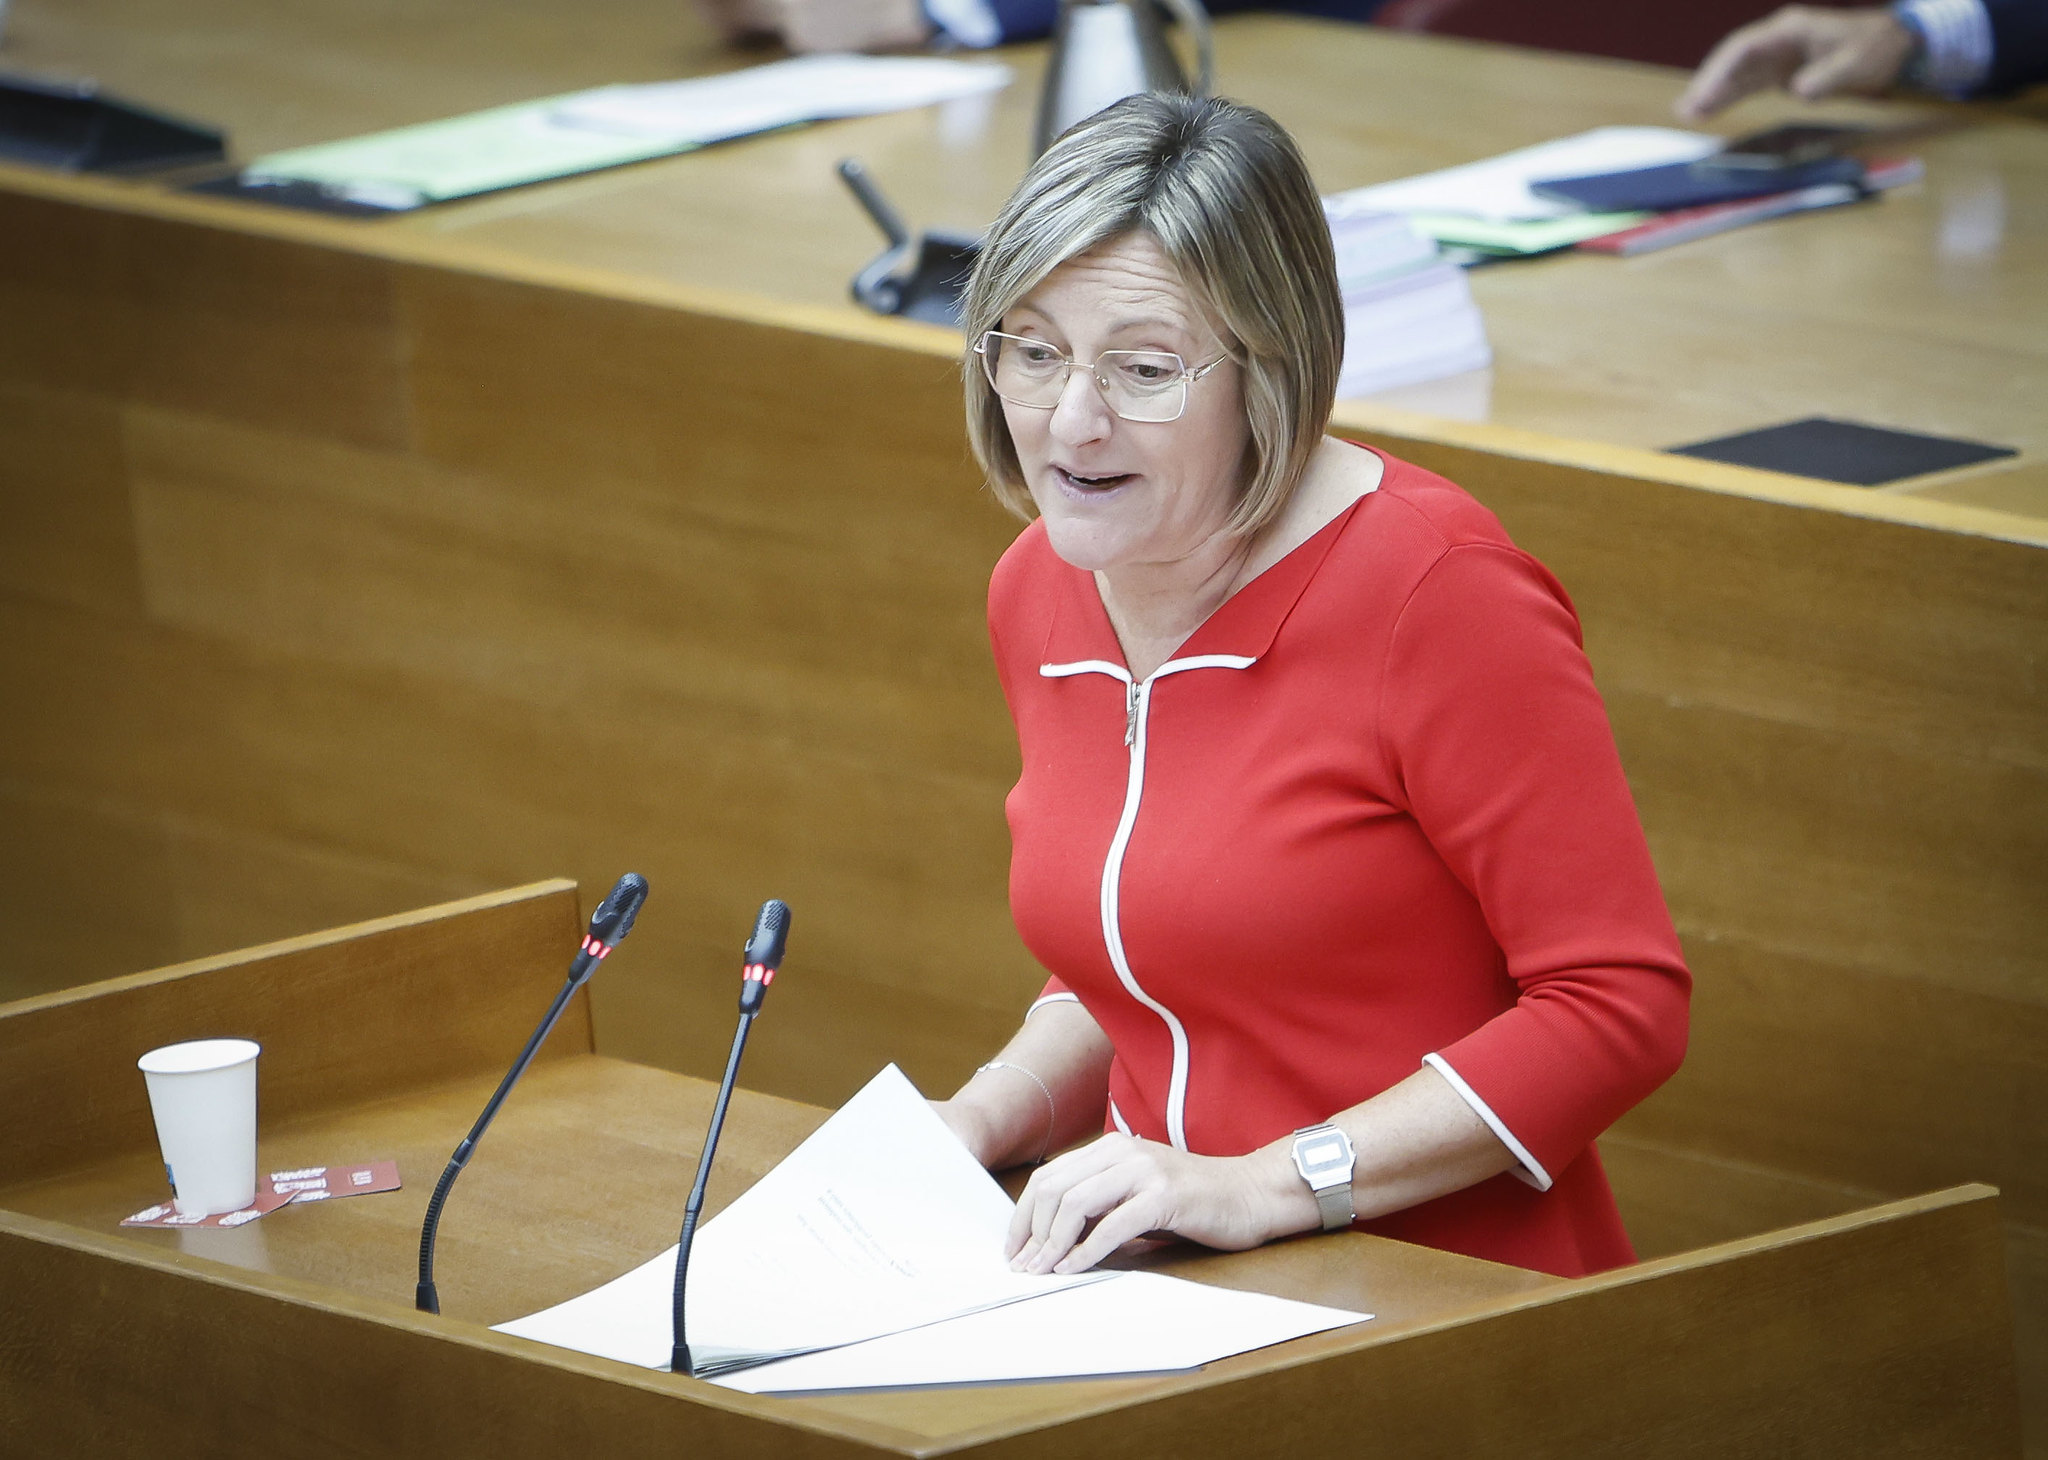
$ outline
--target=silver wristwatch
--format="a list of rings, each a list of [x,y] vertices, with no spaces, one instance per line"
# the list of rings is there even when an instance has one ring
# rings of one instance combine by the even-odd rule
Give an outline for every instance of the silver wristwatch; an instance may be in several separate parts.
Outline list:
[[[1352,1190],[1355,1158],[1353,1147],[1344,1132],[1333,1124],[1325,1123],[1299,1130],[1293,1135],[1292,1156],[1298,1172],[1315,1194],[1324,1231],[1348,1227],[1355,1218]]]

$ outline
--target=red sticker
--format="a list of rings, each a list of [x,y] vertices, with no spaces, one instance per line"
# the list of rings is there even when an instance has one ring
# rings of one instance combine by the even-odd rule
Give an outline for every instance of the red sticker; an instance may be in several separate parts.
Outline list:
[[[259,1193],[274,1193],[294,1202],[313,1202],[332,1198],[377,1193],[400,1189],[401,1184],[396,1161],[386,1160],[372,1163],[342,1166],[313,1166],[273,1172],[259,1179]]]
[[[154,1205],[125,1219],[119,1224],[125,1227],[188,1228],[234,1228],[254,1220],[290,1202],[291,1195],[260,1190],[249,1206],[235,1211],[207,1216],[180,1216],[171,1202]]]

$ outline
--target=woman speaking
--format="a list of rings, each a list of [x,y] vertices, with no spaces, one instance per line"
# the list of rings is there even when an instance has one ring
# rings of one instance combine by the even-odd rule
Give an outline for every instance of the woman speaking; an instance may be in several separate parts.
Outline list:
[[[1565,592],[1468,494],[1432,473],[1325,434],[1342,352],[1343,315],[1321,203],[1292,140],[1263,113],[1224,101],[1133,97],[1073,128],[1038,160],[990,232],[966,301],[968,431],[995,494],[1031,522],[995,570],[988,607],[994,655],[1020,742],[1022,772],[1009,800],[1012,911],[1024,941],[1053,976],[1010,1043],[939,1110],[985,1166],[1014,1166],[1104,1132],[1034,1171],[1009,1239],[1019,1270],[1077,1272],[1141,1235],[1166,1232],[1226,1250],[1342,1225],[1566,1276],[1633,1260],[1592,1139],[1671,1074],[1683,1054],[1689,982]]]

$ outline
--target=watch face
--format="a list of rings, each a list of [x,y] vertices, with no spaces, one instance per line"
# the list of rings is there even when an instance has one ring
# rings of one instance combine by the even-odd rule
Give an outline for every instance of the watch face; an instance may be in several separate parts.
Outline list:
[[[1346,1172],[1354,1160],[1348,1142],[1340,1132],[1331,1131],[1313,1136],[1297,1144],[1294,1153],[1298,1169],[1313,1187],[1320,1184],[1317,1178]]]

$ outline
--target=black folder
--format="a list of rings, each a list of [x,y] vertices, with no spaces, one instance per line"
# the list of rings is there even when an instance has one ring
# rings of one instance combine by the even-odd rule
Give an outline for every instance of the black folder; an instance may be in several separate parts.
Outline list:
[[[1672,453],[1854,485],[1873,486],[2017,454],[2015,449],[1971,441],[1906,432],[1827,418],[1815,417],[1669,449]]]

